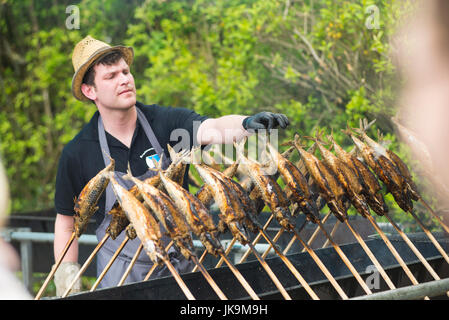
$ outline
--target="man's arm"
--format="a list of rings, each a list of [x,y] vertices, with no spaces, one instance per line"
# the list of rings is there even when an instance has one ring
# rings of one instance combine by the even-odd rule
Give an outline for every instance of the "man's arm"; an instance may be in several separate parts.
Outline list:
[[[74,224],[74,219],[72,216],[57,214],[56,217],[55,224],[54,253],[55,261],[58,260],[63,250],[71,236],[73,232]],[[78,262],[78,242],[75,238],[67,253],[63,259],[63,262]]]
[[[72,282],[73,279],[80,269],[80,265],[78,263],[78,255],[79,245],[77,239],[75,238],[62,261],[54,276],[57,296],[62,296]],[[73,232],[74,222],[73,216],[58,214],[56,215],[55,226],[54,253],[55,261],[58,261],[68,241],[71,237]],[[79,278],[72,287],[70,293],[81,292],[81,279]]]
[[[228,115],[219,118],[213,119],[208,119],[202,122],[198,129],[197,136],[197,140],[200,145],[215,144],[222,144],[220,143],[228,144],[234,141],[238,141],[245,137],[251,134],[243,128],[242,123],[247,116],[237,115]]]
[[[197,141],[200,145],[215,144],[228,144],[234,141],[238,141],[252,134],[249,130],[256,131],[262,129],[273,129],[279,127],[284,128],[288,126],[289,122],[285,115],[268,112],[261,112],[252,116],[234,115],[229,115],[214,119],[208,119],[201,123],[198,129],[197,136]]]

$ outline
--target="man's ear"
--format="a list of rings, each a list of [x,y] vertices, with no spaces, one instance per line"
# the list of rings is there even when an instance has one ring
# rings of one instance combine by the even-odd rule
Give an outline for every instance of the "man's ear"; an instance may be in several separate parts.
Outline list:
[[[83,83],[81,86],[81,90],[84,95],[91,100],[95,100],[96,98],[96,91],[94,86]]]

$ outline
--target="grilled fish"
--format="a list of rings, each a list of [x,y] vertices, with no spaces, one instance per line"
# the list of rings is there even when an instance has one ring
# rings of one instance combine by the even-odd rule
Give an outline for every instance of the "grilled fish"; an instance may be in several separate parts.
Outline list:
[[[166,170],[167,176],[172,178],[180,184],[182,185],[183,181],[186,164],[181,161],[183,157],[188,153],[186,152],[180,152],[178,155],[168,144],[167,146],[173,160],[172,162]],[[156,187],[161,188],[162,186],[160,183],[160,178],[157,174],[144,180],[146,184],[149,184]],[[124,216],[124,213],[119,203],[115,203],[109,214],[115,215]],[[135,185],[128,190],[128,191],[140,201],[143,201],[143,197],[141,196],[138,188]],[[110,231],[116,234],[116,231],[112,230]]]
[[[227,227],[235,238],[244,245],[249,242],[249,237],[242,224],[242,223],[245,218],[243,211],[236,207],[231,198],[232,197],[231,192],[228,187],[209,170],[206,166],[195,164],[195,167],[201,178],[209,188],[209,192],[213,195],[214,199],[220,210],[219,218],[222,220],[219,228],[220,232],[224,231],[225,227]]]
[[[106,234],[107,232],[114,241],[129,224],[129,221],[124,212],[121,208],[118,203],[116,203],[115,203],[112,209],[108,212],[112,217],[111,216],[111,221],[108,227],[107,226]]]
[[[123,178],[132,180],[138,188],[145,202],[151,210],[156,216],[157,220],[161,222],[167,232],[167,235],[171,237],[175,244],[186,259],[190,259],[193,254],[194,250],[192,239],[190,235],[189,228],[185,219],[173,203],[169,196],[157,188],[138,179],[132,176],[128,169],[128,174]]]
[[[361,140],[354,136],[350,130],[345,130],[345,133],[349,135],[366,163],[376,174],[382,182],[384,182],[388,190],[393,196],[398,205],[405,211],[409,211],[413,209],[413,204],[411,200],[410,193],[404,181],[404,179],[396,167],[387,157],[384,149],[378,147],[374,149],[361,141]]]
[[[207,209],[212,204],[213,200],[213,196],[211,192],[209,192],[209,187],[208,189],[207,185],[203,185],[197,192],[195,195],[206,207]],[[231,178],[236,174],[238,166],[238,162],[236,160],[234,163],[223,171],[223,174],[228,177]]]
[[[115,161],[111,158],[110,164],[102,170],[87,183],[75,200],[75,204],[74,209],[75,213],[74,218],[74,231],[77,237],[79,238],[86,228],[89,220],[98,209],[97,203],[105,190],[109,182],[110,173],[114,171],[115,165]]]
[[[171,198],[178,209],[184,216],[188,224],[195,235],[199,237],[199,238],[211,255],[217,256],[224,253],[223,247],[216,237],[218,233],[218,230],[214,223],[212,218],[200,200],[193,195],[178,184],[165,176],[163,172],[159,170],[159,175],[164,186],[168,194]]]
[[[271,155],[276,163],[281,176],[286,184],[286,188],[288,188],[289,198],[291,201],[298,204],[300,210],[306,215],[307,219],[315,223],[319,220],[319,213],[315,203],[311,197],[311,193],[307,181],[302,173],[287,158],[282,155],[269,143],[267,143]],[[294,151],[294,147],[293,147],[288,150]]]
[[[235,210],[243,210],[243,214],[245,217],[243,223],[252,233],[257,233],[262,227],[256,219],[257,211],[254,201],[252,201],[247,193],[243,187],[238,183],[232,179],[228,177],[222,173],[215,170],[211,172],[218,178],[230,189],[231,193],[231,201]]]
[[[119,184],[111,174],[110,178],[114,192],[129,221],[132,223],[138,237],[142,243],[146,253],[155,264],[161,264],[163,259],[165,258],[165,253],[162,248],[162,240],[161,242],[162,235],[157,221],[140,201],[127,190]]]
[[[328,138],[332,143],[335,153],[337,157],[348,165],[358,176],[361,183],[363,187],[362,193],[371,209],[381,216],[388,212],[388,208],[384,200],[383,196],[381,192],[381,187],[378,181],[375,176],[364,163],[359,160],[355,155],[347,152],[341,147],[336,143],[332,135]]]
[[[416,185],[413,180],[412,176],[408,168],[404,162],[393,152],[392,151],[387,149],[387,153],[388,157],[396,166],[399,170],[408,185],[411,197],[414,201],[418,201],[421,197],[418,191],[418,189]]]
[[[316,184],[319,190],[320,194],[326,201],[329,208],[336,216],[343,223],[347,216],[346,208],[343,203],[345,197],[345,193],[342,187],[338,181],[333,175],[324,163],[320,162],[314,155],[304,150],[299,143],[299,136],[295,134],[294,144],[301,156],[305,167]]]
[[[406,164],[392,151],[387,148],[384,148],[387,157],[397,168],[400,173],[404,179],[405,183],[408,184],[408,188],[410,193],[411,198],[416,201],[417,201],[421,198],[419,194],[418,189]],[[377,143],[371,139],[367,136],[365,131],[363,130],[362,138],[366,141],[366,140],[370,140],[368,145],[379,145],[379,148],[383,146],[379,143]],[[382,138],[382,134],[380,134],[378,129],[379,142]]]
[[[295,227],[295,222],[292,216],[289,208],[290,202],[281,188],[271,175],[267,175],[261,165],[245,157],[242,151],[242,141],[239,146],[236,143],[236,149],[241,160],[240,165],[246,170],[261,194],[264,202],[270,209],[276,218],[279,224],[287,230],[293,230]]]
[[[345,189],[347,193],[348,197],[350,201],[360,214],[365,216],[370,214],[368,206],[365,198],[362,194],[363,187],[359,180],[359,178],[355,172],[344,162],[339,159],[331,152],[324,147],[316,137],[315,142],[322,156],[323,160],[332,171],[338,180]]]

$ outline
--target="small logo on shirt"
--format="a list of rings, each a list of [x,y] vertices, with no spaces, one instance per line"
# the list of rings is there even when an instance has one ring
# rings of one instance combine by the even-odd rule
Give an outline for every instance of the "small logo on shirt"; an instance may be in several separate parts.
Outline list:
[[[140,158],[145,158],[146,163],[149,168],[155,168],[155,166],[154,161],[159,162],[160,160],[160,156],[156,153],[155,152],[154,148],[150,148],[146,150],[140,156]],[[146,154],[150,152],[154,154],[148,155]]]

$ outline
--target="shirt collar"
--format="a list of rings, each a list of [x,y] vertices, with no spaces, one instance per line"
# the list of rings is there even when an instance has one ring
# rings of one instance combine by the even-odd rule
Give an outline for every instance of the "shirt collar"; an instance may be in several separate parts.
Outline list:
[[[90,120],[83,128],[79,133],[81,140],[99,141],[98,132],[98,123],[99,111],[97,110],[94,114]],[[151,112],[146,112],[145,115],[150,123],[153,119],[153,113]],[[140,102],[136,101],[136,107],[143,111],[144,110],[142,110],[145,105]],[[138,120],[136,124],[136,129],[139,130],[141,126],[140,122]],[[107,136],[110,136],[107,132],[106,133]],[[115,140],[117,139],[112,139]]]

